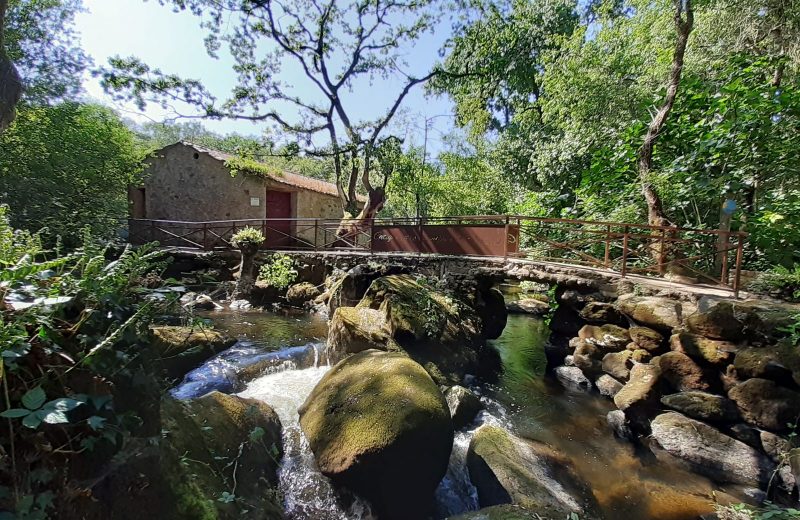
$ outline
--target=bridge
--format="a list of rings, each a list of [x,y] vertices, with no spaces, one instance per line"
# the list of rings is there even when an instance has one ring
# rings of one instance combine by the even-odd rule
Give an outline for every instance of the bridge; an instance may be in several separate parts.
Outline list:
[[[529,217],[513,215],[490,215],[425,218],[376,218],[345,238],[336,234],[341,226],[358,222],[353,220],[304,218],[300,219],[252,219],[196,222],[140,219],[129,219],[129,241],[135,244],[158,242],[161,246],[188,251],[228,251],[233,249],[231,237],[246,226],[260,229],[266,238],[261,248],[268,251],[287,251],[358,256],[431,256],[483,260],[490,263],[507,263],[510,269],[531,268],[567,270],[587,276],[629,280],[659,287],[672,287],[691,292],[738,296],[741,289],[742,266],[746,233],[737,231],[704,230],[628,223]]]

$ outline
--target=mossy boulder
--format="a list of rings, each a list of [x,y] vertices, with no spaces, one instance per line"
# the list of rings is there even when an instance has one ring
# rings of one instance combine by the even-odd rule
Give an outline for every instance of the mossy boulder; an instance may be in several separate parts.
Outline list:
[[[729,398],[735,402],[743,418],[749,423],[764,429],[779,432],[790,431],[800,416],[800,393],[778,385],[773,381],[765,379],[753,378],[734,386],[728,393]]]
[[[294,306],[301,307],[308,302],[315,300],[322,292],[314,285],[308,282],[303,282],[297,284],[291,285],[286,292],[286,299],[289,304]]]
[[[601,395],[612,398],[623,388],[623,384],[607,374],[604,374],[595,381],[595,385]]]
[[[661,395],[661,372],[658,366],[654,364],[635,364],[630,371],[629,380],[613,397],[614,402],[618,409],[625,413],[625,417],[633,428],[640,432],[648,430],[648,420],[660,406],[659,399]]]
[[[531,297],[527,297],[514,301],[509,301],[506,305],[507,310],[509,313],[522,314],[528,314],[540,316],[548,314],[551,309],[548,303]]]
[[[299,410],[301,426],[322,473],[370,500],[380,515],[389,518],[417,518],[425,515],[436,487],[446,472],[453,441],[453,427],[447,402],[427,372],[418,364],[403,354],[368,350],[349,357],[333,367],[317,385]]]
[[[579,330],[578,337],[589,343],[608,351],[619,351],[624,349],[631,340],[630,334],[627,329],[611,324],[606,324],[601,326],[590,325],[586,325]]]
[[[664,332],[669,332],[674,328],[680,326],[684,319],[696,311],[696,307],[692,304],[662,297],[654,297],[638,296],[634,294],[624,294],[617,300],[616,305],[621,312],[640,324]]]
[[[542,517],[538,514],[513,504],[503,504],[484,508],[455,516],[448,517],[448,520],[542,520]]]
[[[687,416],[701,421],[729,423],[734,422],[740,417],[736,405],[729,399],[723,396],[699,391],[686,391],[661,397],[661,403],[665,406],[682,413]]]
[[[577,476],[570,460],[546,444],[522,439],[499,427],[484,425],[476,431],[470,443],[467,456],[467,465],[472,483],[477,488],[480,506],[484,507],[507,503],[511,503],[536,512],[546,518],[564,518],[573,513],[590,517],[597,512],[597,503],[588,485]]]
[[[780,383],[792,383],[800,384],[800,350],[788,342],[783,342],[776,345],[765,347],[747,347],[737,352],[733,364],[736,369],[737,376],[743,379],[756,378],[770,379]]]
[[[599,301],[588,301],[579,312],[579,316],[587,322],[591,324],[607,324],[624,325],[628,322],[623,315],[619,312],[613,304]]]
[[[447,390],[444,394],[452,417],[453,425],[456,430],[463,428],[473,421],[479,412],[483,409],[483,405],[478,397],[468,389],[458,385],[455,385]]]
[[[629,350],[622,350],[624,351],[608,353],[602,358],[602,368],[604,372],[621,381],[627,381],[632,363],[631,359],[633,355],[633,352]]]
[[[775,466],[771,460],[753,448],[737,440],[702,422],[688,418],[676,412],[669,412],[660,415],[654,419],[651,426],[652,430],[653,447],[657,455],[661,455],[665,452],[681,461],[693,470],[721,483],[735,483],[749,485],[763,485],[767,483]]]
[[[663,378],[669,385],[677,391],[700,390],[708,390],[710,386],[703,369],[688,356],[681,352],[671,351],[656,358]]]
[[[794,316],[797,312],[796,307],[783,304],[775,304],[759,301],[721,301],[712,306],[705,311],[694,314],[685,321],[689,332],[710,338],[734,342],[739,342],[745,339],[753,341],[767,341],[782,336],[781,329],[791,324]]]
[[[377,309],[349,307],[337,307],[330,321],[327,345],[328,358],[331,363],[336,363],[349,355],[370,349],[386,350],[391,339],[389,325],[383,312]]]
[[[240,518],[245,509],[249,511],[248,518],[267,519],[283,519],[281,501],[276,490],[278,465],[282,456],[281,423],[276,413],[267,405],[260,401],[213,392],[197,399],[182,402],[167,397],[162,404],[162,418],[163,436],[161,448],[164,477],[176,499],[177,518],[224,519]]]
[[[681,352],[699,361],[715,365],[722,365],[729,364],[733,359],[735,354],[739,347],[735,344],[727,341],[710,339],[705,337],[683,332],[670,336],[670,346],[673,351]]]
[[[395,265],[384,265],[360,264],[350,269],[342,276],[334,278],[327,290],[330,294],[328,302],[330,315],[333,315],[337,307],[357,305],[373,281],[384,276],[410,273],[409,267]]]
[[[499,356],[494,348],[485,344],[481,332],[481,321],[473,309],[462,301],[444,294],[409,275],[392,275],[375,279],[355,308],[339,308],[333,315],[328,343],[329,354],[334,362],[349,354],[371,348],[389,351],[402,351],[422,365],[440,385],[460,384],[466,374],[493,376],[500,368]]]
[[[152,337],[150,352],[154,362],[165,371],[167,376],[171,378],[179,378],[198,366],[214,355],[232,346],[236,340],[228,337],[217,330],[165,325],[151,327]]]
[[[646,350],[650,352],[656,352],[660,350],[664,342],[664,338],[662,334],[648,327],[634,326],[629,329],[629,333],[632,341],[636,346],[638,348]]]

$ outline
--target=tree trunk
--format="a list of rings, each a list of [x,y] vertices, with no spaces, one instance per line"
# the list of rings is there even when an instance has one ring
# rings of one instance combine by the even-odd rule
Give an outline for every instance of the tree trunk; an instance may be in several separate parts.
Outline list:
[[[240,246],[241,258],[241,262],[238,273],[238,277],[234,291],[231,296],[231,300],[247,299],[250,295],[255,284],[256,279],[255,264],[255,258],[259,250],[259,245],[249,244]]]
[[[664,211],[661,199],[650,179],[650,174],[653,164],[653,153],[655,143],[666,122],[668,116],[674,104],[680,81],[688,39],[693,27],[693,12],[691,0],[674,0],[677,38],[664,102],[661,107],[651,121],[645,136],[643,144],[639,151],[638,170],[643,195],[647,204],[648,212],[648,224],[658,226],[666,226],[671,224]]]
[[[15,116],[15,107],[20,100],[23,88],[21,79],[14,65],[9,58],[5,50],[5,44],[4,31],[8,6],[8,0],[0,0],[0,134],[4,131],[13,120]]]

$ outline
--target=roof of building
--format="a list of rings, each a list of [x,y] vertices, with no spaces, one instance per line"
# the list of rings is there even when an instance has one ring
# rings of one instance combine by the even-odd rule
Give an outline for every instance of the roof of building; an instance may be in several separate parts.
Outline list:
[[[337,186],[333,183],[292,172],[275,170],[274,172],[266,170],[259,170],[259,174],[266,176],[272,181],[292,187],[313,191],[324,194],[337,197],[339,196]],[[204,153],[218,160],[225,162],[232,160],[239,159],[239,156],[208,148],[186,141],[181,141],[178,143],[174,143],[190,147],[200,153]],[[358,194],[358,199],[361,203],[366,201],[366,197]]]

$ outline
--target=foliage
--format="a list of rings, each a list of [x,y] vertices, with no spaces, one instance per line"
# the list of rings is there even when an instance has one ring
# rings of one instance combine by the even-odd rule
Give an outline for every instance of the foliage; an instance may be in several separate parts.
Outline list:
[[[91,65],[91,60],[80,48],[77,35],[73,27],[75,15],[82,9],[80,0],[10,0],[6,23],[5,37],[8,56],[16,65],[23,79],[25,89],[24,97],[28,102],[43,103],[75,98],[81,91],[82,74],[87,67]]]
[[[67,102],[52,106],[23,107],[11,127],[0,136],[0,199],[10,206],[9,216],[13,226],[41,231],[41,237],[49,244],[54,244],[59,235],[66,247],[74,247],[80,243],[82,229],[87,225],[97,237],[110,238],[116,235],[127,212],[127,187],[137,179],[144,154],[136,145],[132,134],[112,111],[100,106]]]
[[[260,229],[248,226],[234,234],[231,239],[231,244],[235,247],[242,248],[240,249],[251,248],[256,249],[264,242],[265,238]]]
[[[0,371],[4,408],[0,415],[8,426],[0,434],[0,447],[5,455],[0,468],[0,508],[14,512],[18,518],[48,518],[70,508],[76,466],[85,472],[100,465],[118,450],[129,432],[139,424],[135,415],[114,404],[118,392],[151,392],[136,385],[148,384],[142,377],[141,349],[148,344],[148,321],[162,306],[167,293],[142,289],[139,282],[150,273],[161,270],[166,264],[150,246],[134,250],[128,246],[115,260],[108,261],[109,248],[96,245],[90,233],[85,232],[83,247],[73,254],[61,257],[41,249],[37,236],[12,230],[4,211],[0,211],[0,263],[3,267],[0,285]]]
[[[721,520],[792,520],[800,518],[800,510],[789,507],[784,507],[768,502],[761,507],[755,507],[744,504],[737,504],[729,506],[718,506],[716,512]]]
[[[787,300],[800,302],[800,264],[797,264],[791,269],[781,266],[779,266],[768,272],[761,273],[750,285],[751,290]]]
[[[290,256],[283,254],[274,254],[268,262],[261,266],[259,271],[258,280],[265,282],[274,287],[281,290],[288,288],[297,278],[297,271],[294,269],[293,262]]]

